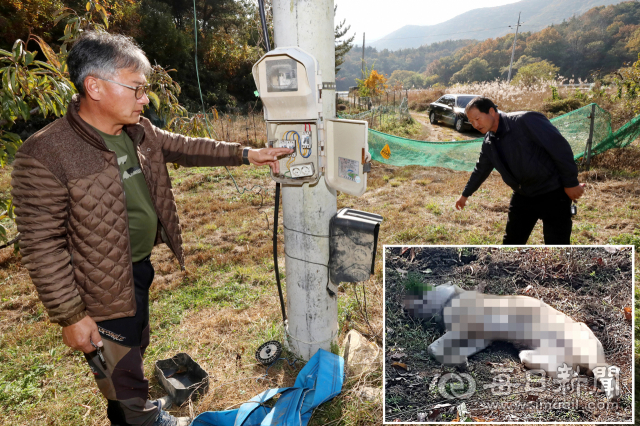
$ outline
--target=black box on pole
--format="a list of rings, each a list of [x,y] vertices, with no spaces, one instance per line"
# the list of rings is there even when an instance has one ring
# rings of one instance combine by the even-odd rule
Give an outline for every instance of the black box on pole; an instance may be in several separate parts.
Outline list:
[[[383,220],[382,216],[375,214],[343,207],[330,221],[330,250],[329,269],[331,282],[336,286],[341,282],[357,282],[366,281],[374,271],[374,265],[380,224]]]

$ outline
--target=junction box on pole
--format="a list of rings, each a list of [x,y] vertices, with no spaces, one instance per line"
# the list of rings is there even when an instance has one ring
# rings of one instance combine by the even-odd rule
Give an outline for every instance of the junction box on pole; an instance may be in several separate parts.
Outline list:
[[[330,278],[330,223],[337,210],[336,191],[358,196],[365,193],[370,162],[367,137],[368,131],[367,121],[341,120],[335,119],[335,76],[334,9],[333,0],[272,0],[272,7],[276,48],[263,56],[253,67],[253,76],[264,107],[268,146],[293,148],[294,152],[280,160],[280,174],[272,174],[272,179],[282,184],[287,303],[286,343],[290,350],[307,361],[320,349],[331,350],[338,336],[337,296]]]

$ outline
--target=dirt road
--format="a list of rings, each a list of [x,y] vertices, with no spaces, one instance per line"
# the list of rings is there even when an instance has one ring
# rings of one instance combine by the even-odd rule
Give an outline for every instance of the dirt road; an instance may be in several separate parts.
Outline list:
[[[442,123],[434,125],[431,124],[426,113],[419,113],[411,110],[411,116],[422,125],[425,127],[428,132],[430,141],[455,141],[475,139],[483,136],[473,128],[469,129],[462,133],[458,132],[452,127]]]

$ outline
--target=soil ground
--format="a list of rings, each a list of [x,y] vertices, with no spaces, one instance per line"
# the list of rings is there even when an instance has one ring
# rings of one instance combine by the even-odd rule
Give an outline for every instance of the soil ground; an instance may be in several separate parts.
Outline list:
[[[633,305],[632,272],[632,248],[621,249],[587,248],[488,248],[413,247],[406,250],[400,247],[385,247],[385,420],[389,422],[444,421],[515,422],[617,422],[631,420],[632,400],[633,331],[630,316],[625,316],[625,308],[630,310]],[[561,388],[549,379],[530,379],[532,389],[526,388],[527,374],[518,357],[518,351],[511,343],[497,342],[470,358],[467,368],[444,367],[428,355],[427,347],[444,333],[435,323],[410,317],[401,307],[407,285],[425,284],[434,285],[452,283],[464,289],[499,295],[527,295],[541,300],[577,321],[586,323],[603,345],[608,362],[621,368],[621,396],[617,405],[606,406],[607,401],[602,392],[593,387],[593,377],[588,378],[580,391]],[[501,372],[509,375],[502,387],[495,388]],[[476,392],[464,395],[470,388],[470,379],[475,380]],[[457,374],[458,380],[447,380],[447,373]],[[449,396],[438,391],[439,383],[443,385]]]
[[[461,132],[456,131],[453,127],[443,123],[439,123],[432,125],[429,120],[428,114],[411,111],[411,116],[422,125],[429,134],[429,141],[453,141],[474,139],[483,137],[483,135],[470,127]]]

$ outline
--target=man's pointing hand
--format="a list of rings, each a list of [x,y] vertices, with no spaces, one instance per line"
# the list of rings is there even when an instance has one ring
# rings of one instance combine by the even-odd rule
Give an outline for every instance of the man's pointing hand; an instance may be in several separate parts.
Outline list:
[[[251,149],[248,153],[248,159],[250,163],[260,166],[263,165],[269,165],[274,174],[279,174],[279,165],[278,158],[295,152],[293,149],[285,148],[263,148],[261,149]]]

